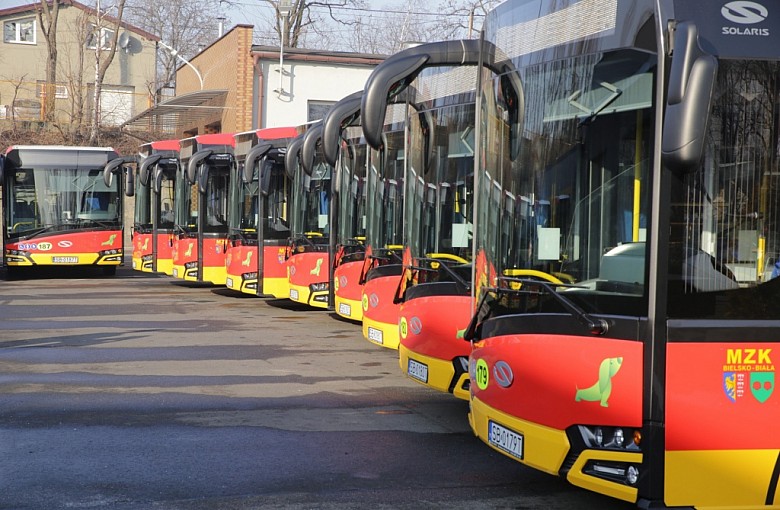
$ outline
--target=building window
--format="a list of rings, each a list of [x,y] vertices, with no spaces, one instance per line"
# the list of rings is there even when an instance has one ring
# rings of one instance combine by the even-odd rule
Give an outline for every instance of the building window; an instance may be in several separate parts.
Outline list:
[[[36,22],[34,18],[26,18],[4,22],[4,42],[9,43],[36,44]]]
[[[69,97],[68,90],[67,86],[63,84],[56,84],[55,95],[55,99],[66,99]],[[37,80],[37,97],[44,98],[46,95],[46,81]]]
[[[332,101],[314,101],[310,100],[308,103],[308,121],[315,121],[323,119],[332,106],[336,103]]]
[[[91,49],[95,49],[99,39],[100,49],[107,50],[111,49],[111,45],[114,35],[114,30],[106,28],[100,28],[98,37],[98,27],[94,25],[91,25],[89,33],[87,37],[87,48]]]

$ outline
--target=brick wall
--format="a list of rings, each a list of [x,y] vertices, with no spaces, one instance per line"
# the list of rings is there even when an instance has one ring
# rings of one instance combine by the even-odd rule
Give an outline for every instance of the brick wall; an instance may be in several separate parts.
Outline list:
[[[203,90],[222,89],[227,90],[227,97],[221,114],[217,113],[199,121],[197,126],[190,126],[184,129],[191,131],[196,128],[199,135],[215,131],[214,126],[221,125],[220,133],[234,133],[252,129],[252,104],[253,68],[251,52],[252,44],[252,25],[237,25],[212,44],[190,60],[191,64],[198,69],[203,78]],[[176,77],[177,88],[176,92],[177,96],[200,90],[200,82],[196,74],[188,65],[179,66]]]

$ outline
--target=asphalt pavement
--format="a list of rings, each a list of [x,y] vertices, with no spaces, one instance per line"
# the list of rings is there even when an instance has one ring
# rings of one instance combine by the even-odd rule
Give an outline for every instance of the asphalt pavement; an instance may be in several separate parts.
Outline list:
[[[557,477],[532,470],[488,448],[471,433],[467,420],[468,403],[419,385],[400,374],[397,353],[364,341],[359,325],[339,319],[330,312],[239,294],[215,286],[177,281],[163,275],[142,274],[123,267],[113,278],[87,271],[60,270],[0,282],[0,509],[234,509],[277,508],[296,509],[419,508],[625,509],[634,507],[572,486]]]

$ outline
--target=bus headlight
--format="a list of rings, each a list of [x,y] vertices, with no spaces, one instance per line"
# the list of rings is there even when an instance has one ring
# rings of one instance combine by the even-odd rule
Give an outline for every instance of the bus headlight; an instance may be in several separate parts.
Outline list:
[[[578,428],[584,443],[587,448],[640,452],[641,434],[639,430],[632,430],[631,435],[632,440],[626,442],[627,431],[631,428],[620,427],[582,426],[581,424]]]
[[[626,481],[631,485],[635,485],[639,478],[639,471],[637,467],[633,465],[628,467],[626,475]]]
[[[309,288],[311,292],[318,292],[327,291],[329,287],[329,283],[327,282],[321,282],[323,283],[318,283],[310,284]]]

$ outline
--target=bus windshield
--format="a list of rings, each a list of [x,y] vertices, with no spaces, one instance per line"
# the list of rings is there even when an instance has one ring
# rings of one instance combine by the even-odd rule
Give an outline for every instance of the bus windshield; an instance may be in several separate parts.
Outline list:
[[[236,195],[231,201],[234,209],[229,216],[231,232],[256,232],[258,216],[257,209],[259,188],[258,177],[258,171],[261,167],[263,175],[268,175],[268,185],[267,194],[263,198],[263,231],[265,239],[287,239],[289,235],[289,229],[287,225],[287,195],[289,187],[289,182],[286,176],[283,163],[277,162],[270,158],[264,158],[255,168],[252,182],[243,182],[238,167],[234,168],[231,184]]]
[[[405,206],[407,211],[407,237],[412,256],[418,258],[439,254],[455,255],[463,260],[470,260],[472,253],[470,236],[473,207],[473,174],[474,120],[475,116],[474,93],[464,94],[465,104],[420,111],[410,119],[410,136],[411,142]],[[433,140],[429,139],[428,133],[435,133]]]
[[[481,201],[478,256],[485,257],[480,268],[483,283],[491,282],[508,289],[517,288],[523,278],[542,278],[575,300],[580,293],[603,295],[601,299],[589,300],[589,310],[599,313],[641,314],[646,297],[647,218],[650,210],[649,177],[653,139],[653,87],[656,56],[631,49],[589,54],[520,69],[526,100],[522,133],[514,133],[513,122],[520,114],[507,76],[498,76],[485,91],[482,118],[484,156],[478,184]]]
[[[362,133],[361,127],[347,127],[345,131],[346,141],[342,142],[336,171],[340,173],[339,184],[340,205],[339,218],[339,242],[344,243],[355,242],[356,239],[365,238],[366,228],[366,167],[368,151],[365,141],[361,139]]]
[[[43,228],[47,230],[80,228],[94,226],[108,226],[115,227],[121,224],[118,190],[116,180],[111,188],[106,187],[103,181],[101,169],[49,168],[22,168],[14,169],[14,176],[10,182],[10,202],[12,206],[9,210],[9,233],[16,235],[27,235],[36,230]]]
[[[396,247],[402,245],[402,235],[404,155],[404,129],[401,121],[405,116],[405,107],[401,105],[389,105],[387,118],[392,120],[385,128],[384,139],[384,147],[380,150],[370,150],[367,183],[367,199],[372,205],[368,209],[367,243],[375,250]]]
[[[329,232],[329,213],[331,186],[331,167],[325,163],[319,151],[313,165],[311,176],[307,175],[301,166],[297,169],[298,186],[296,192],[295,202],[294,233],[301,235],[314,235],[327,236]]]

